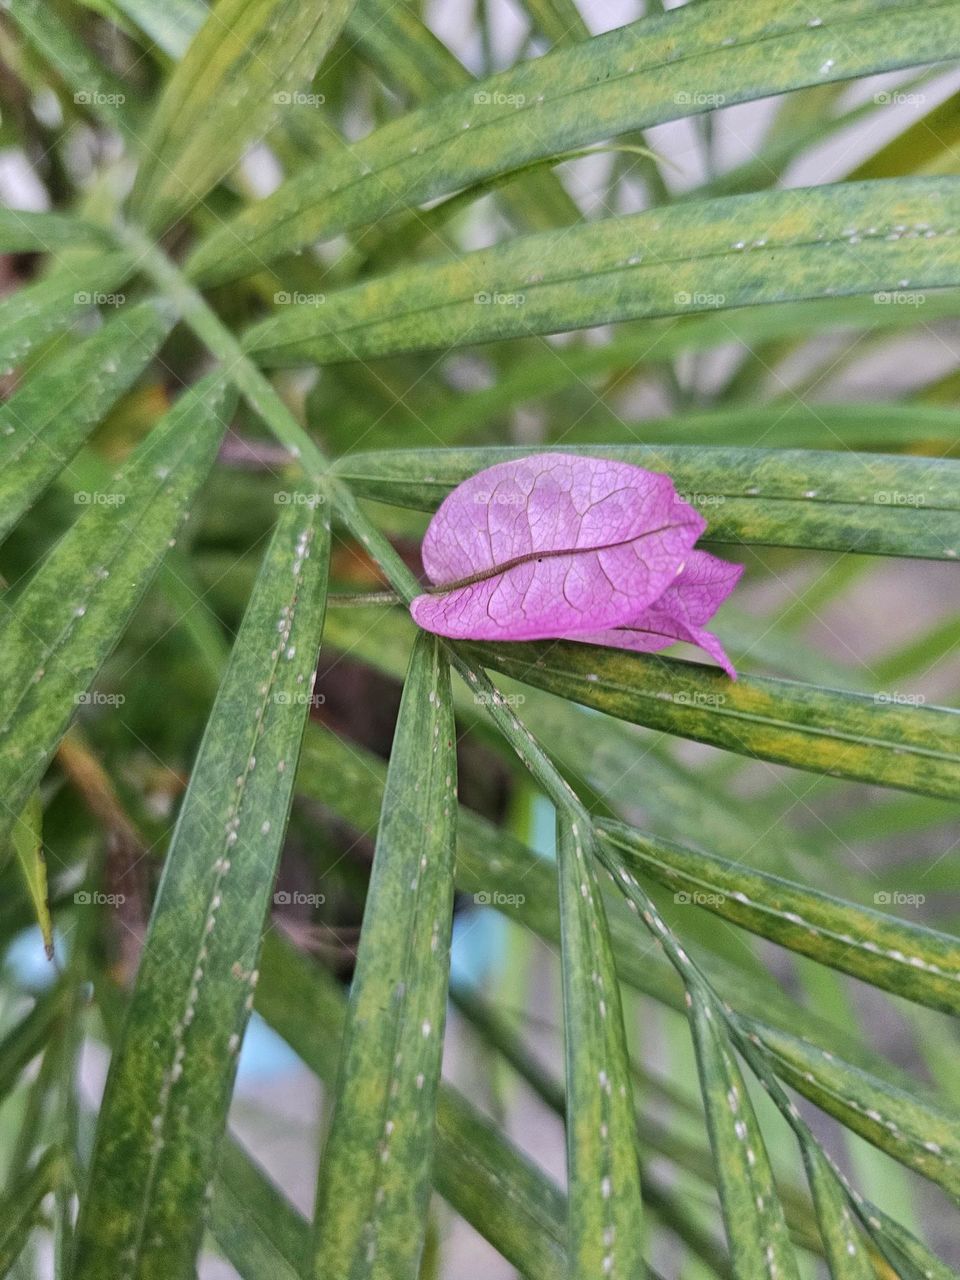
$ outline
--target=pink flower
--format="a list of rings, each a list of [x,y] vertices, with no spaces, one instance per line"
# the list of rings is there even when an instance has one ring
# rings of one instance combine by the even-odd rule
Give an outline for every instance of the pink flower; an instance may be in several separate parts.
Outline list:
[[[701,514],[678,496],[671,478],[626,463],[549,452],[497,464],[464,481],[446,497],[430,523],[422,547],[424,568],[433,588],[411,602],[412,617],[423,629],[452,638],[501,641],[559,638],[652,652],[683,639],[704,649],[735,679],[735,672],[717,639],[703,628],[738,581],[743,569],[692,548],[707,526]]]

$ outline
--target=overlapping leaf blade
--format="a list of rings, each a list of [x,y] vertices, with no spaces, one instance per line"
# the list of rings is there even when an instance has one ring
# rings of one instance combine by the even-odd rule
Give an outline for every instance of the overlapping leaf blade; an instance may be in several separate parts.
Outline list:
[[[0,776],[5,804],[0,814],[0,836],[5,835],[36,785],[92,680],[119,638],[211,466],[234,398],[219,375],[211,375],[184,394],[113,480],[110,490],[94,495],[77,522],[61,540],[18,596],[0,600]]]
[[[733,1050],[717,1023],[711,999],[695,984],[688,989],[689,1016],[695,1046],[708,1128],[715,1158],[720,1197],[734,1271],[739,1280],[754,1280],[798,1277],[796,1263],[763,1138]]]
[[[419,1261],[431,1172],[433,1127],[444,1027],[451,924],[456,813],[456,752],[449,669],[438,639],[424,635],[415,644],[398,718],[354,980],[330,1132],[321,1163],[316,1212],[316,1270],[320,1276],[415,1277]]]
[[[234,1141],[228,1140],[221,1147],[217,1181],[210,1210],[210,1228],[228,1259],[244,1280],[258,1280],[269,1275],[272,1280],[300,1280],[308,1274],[310,1235],[309,1224],[296,1211],[258,1165]]]
[[[157,351],[176,319],[168,306],[160,300],[151,300],[123,312],[84,342],[70,348],[64,356],[43,369],[0,408],[0,538],[4,537],[43,489],[60,472],[113,403],[128,388]],[[80,505],[91,496],[84,490],[76,490],[75,497]]]
[[[864,453],[760,448],[727,448],[679,445],[582,446],[572,452],[624,462],[671,475],[679,492],[708,518],[707,541],[776,545],[953,560],[960,554],[960,463],[944,459]],[[516,447],[422,451],[402,450],[351,454],[337,463],[337,470],[362,496],[423,510],[434,510],[453,487],[486,467],[531,453]]]
[[[619,993],[606,920],[591,856],[592,834],[575,815],[558,814],[558,866],[563,978],[566,1066],[569,1245],[572,1278],[584,1280],[603,1275],[625,1280],[645,1274],[641,1192],[634,1129],[632,1089]]]
[[[41,212],[4,207],[0,207],[0,252],[7,253],[58,251],[79,246],[104,248],[110,240],[103,229],[78,217],[69,214]]]
[[[693,902],[764,937],[901,996],[952,1013],[960,1013],[960,943],[951,936],[828,895],[770,874],[601,819],[598,824],[601,839],[609,841],[631,870],[642,871]]]
[[[328,158],[286,182],[276,194],[210,237],[193,259],[192,269],[204,281],[227,279],[257,269],[280,254],[381,217],[396,207],[422,202],[593,141],[704,111],[719,100],[730,105],[799,87],[947,57],[960,52],[960,26],[950,4],[917,5],[886,0],[821,0],[813,19],[806,4],[758,0],[747,10],[732,0],[715,0],[707,7],[689,6],[631,24],[567,50],[560,50],[459,91],[372,134],[341,157]]]
[[[505,645],[470,645],[470,650],[482,663],[519,680],[623,719],[714,745],[733,752],[809,770],[952,799],[960,797],[960,712],[945,707],[895,705],[867,695],[843,692],[790,681],[742,675],[733,683],[717,669],[663,657],[649,658],[581,644],[559,641]]]
[[[240,157],[243,148],[265,131],[283,103],[307,81],[338,34],[350,7],[351,0],[309,0],[219,0],[166,85],[144,142],[144,155],[131,202],[136,215],[153,228],[164,229],[175,217],[200,200]]]
[[[842,1060],[837,1061],[831,1052],[785,1031],[755,1030],[781,1078],[830,1114],[902,1163],[941,1185],[953,1197],[960,1195],[960,1121],[955,1115]]]
[[[9,372],[23,361],[44,340],[71,327],[84,311],[101,300],[116,300],[115,289],[130,271],[130,260],[125,254],[113,253],[68,266],[64,265],[44,279],[23,287],[0,303],[0,369]]]
[[[808,1180],[816,1209],[819,1227],[833,1280],[875,1280],[876,1272],[867,1254],[864,1242],[827,1159],[812,1143],[807,1143],[802,1149]]]
[[[20,869],[41,933],[48,958],[53,958],[53,928],[50,909],[47,871],[43,845],[43,809],[39,791],[35,790],[28,800],[23,812],[13,825],[11,840]]]
[[[556,1186],[512,1146],[499,1129],[450,1086],[441,1083],[438,1095],[434,1180],[437,1191],[512,1263],[533,1280],[553,1280],[565,1271],[564,1231],[566,1206]],[[257,992],[257,1008],[329,1087],[335,1085],[339,1041],[345,1017],[345,999],[332,977],[272,934],[265,939],[263,976]]]
[[[326,364],[569,330],[626,320],[862,293],[883,293],[960,285],[960,238],[953,233],[960,220],[960,178],[889,180],[760,193],[698,202],[526,236],[458,258],[412,266],[326,296],[324,305],[290,305],[248,333],[246,349],[265,365]]]
[[[308,712],[326,599],[329,526],[325,504],[295,503],[283,508],[214,705],[181,809],[154,910],[134,996],[108,1078],[87,1188],[78,1224],[74,1280],[127,1276],[165,1278],[193,1276],[203,1226],[204,1190],[213,1175],[232,1089],[236,1058],[253,1002],[262,929],[285,829],[303,728]]]

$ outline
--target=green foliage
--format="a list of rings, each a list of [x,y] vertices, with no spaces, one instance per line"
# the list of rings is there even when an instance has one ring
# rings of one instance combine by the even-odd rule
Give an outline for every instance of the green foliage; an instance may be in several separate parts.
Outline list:
[[[0,1273],[71,1280],[190,1280],[214,1254],[244,1280],[402,1280],[468,1274],[454,1216],[528,1280],[710,1280],[942,1280],[955,1275],[960,1116],[954,1068],[960,958],[954,902],[960,715],[954,708],[960,499],[953,326],[960,307],[960,176],[956,173],[957,99],[938,65],[960,59],[960,6],[907,0],[722,0],[664,7],[596,37],[594,5],[523,0],[515,45],[488,5],[456,9],[477,76],[413,4],[377,0],[8,0],[0,12],[0,133],[17,166],[34,166],[32,196],[1,209],[0,466],[0,938]],[[420,589],[416,548],[429,515],[458,483],[497,461],[556,447],[664,470],[709,522],[705,540],[748,571],[717,627],[740,672],[570,642],[457,644],[417,632],[404,606]],[[294,1121],[268,1090],[234,1088],[252,1011],[299,1055]],[[45,984],[17,961],[31,926],[57,959]],[[274,1160],[266,1129],[317,1174],[316,1195]],[[496,919],[495,965],[449,980]],[[110,1053],[104,1096],[93,1105],[85,1066]],[[755,129],[734,159],[725,150],[744,119]],[[323,1085],[320,1124],[301,1085]],[[566,1179],[545,1171],[566,1146]],[[826,171],[820,143],[844,152]]]

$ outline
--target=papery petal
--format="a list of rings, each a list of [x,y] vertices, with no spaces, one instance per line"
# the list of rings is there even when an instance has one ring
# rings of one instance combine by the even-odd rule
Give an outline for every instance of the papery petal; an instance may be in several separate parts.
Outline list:
[[[671,478],[626,463],[564,454],[542,454],[497,464],[464,481],[444,500],[430,524],[423,545],[423,562],[429,579],[438,586],[482,574],[481,579],[442,593],[417,596],[410,608],[416,622],[427,630],[460,639],[530,640],[622,625],[654,603],[673,583],[706,524],[701,515],[678,496]]]
[[[652,606],[625,625],[600,632],[567,634],[567,639],[642,652],[657,652],[680,640],[704,649],[734,680],[737,674],[718,639],[703,627],[733,590],[742,575],[743,566],[725,562],[705,552],[693,551],[675,581]]]

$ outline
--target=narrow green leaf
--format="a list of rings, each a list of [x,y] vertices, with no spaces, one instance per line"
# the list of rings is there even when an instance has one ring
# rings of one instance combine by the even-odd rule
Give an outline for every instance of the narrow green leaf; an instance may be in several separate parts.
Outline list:
[[[873,155],[858,165],[850,176],[853,180],[882,177],[906,173],[935,172],[941,167],[948,173],[953,166],[952,160],[954,150],[960,140],[960,97],[954,94],[912,123]]]
[[[496,645],[470,644],[469,651],[483,664],[539,688],[628,721],[711,744],[736,753],[824,773],[956,800],[960,795],[960,712],[948,708],[903,706],[862,695],[770,678],[742,676],[734,683],[716,668],[662,657],[649,657],[567,641]]]
[[[622,326],[603,345],[583,344],[557,349],[546,343],[503,372],[495,385],[450,399],[431,416],[431,426],[443,440],[455,439],[455,433],[491,419],[534,397],[559,395],[588,381],[664,365],[682,351],[702,351],[737,341],[752,349],[774,339],[863,330],[887,332],[917,326],[916,307],[877,303],[870,296],[784,303],[768,308],[738,308],[695,314],[688,319],[648,320]],[[835,447],[838,435],[846,439],[843,415],[848,414],[867,445],[856,435],[846,443],[858,447],[878,447],[897,426],[906,433],[908,416],[915,409],[923,422],[923,406],[896,404],[832,404],[779,403],[773,408],[740,403],[731,409],[707,409],[667,421],[654,419],[629,424],[640,440],[752,445],[781,423],[783,436],[794,447]],[[923,323],[960,313],[960,295],[947,288],[923,295]],[[956,424],[934,418],[931,439],[954,441]],[[571,442],[589,440],[586,424],[564,425]],[[587,422],[620,423],[620,419],[596,409]],[[874,427],[867,416],[873,410],[877,417],[878,440],[865,434]],[[687,441],[687,428],[695,434]]]
[[[834,1175],[819,1149],[812,1142],[802,1144],[802,1153],[817,1216],[817,1221],[830,1269],[832,1280],[876,1280],[877,1273],[872,1265],[862,1236]]]
[[[947,1012],[960,1013],[960,942],[951,936],[859,906],[750,867],[636,831],[618,822],[598,821],[600,838],[609,842],[629,870],[652,877],[689,901],[771,940],[895,994]]]
[[[207,6],[200,0],[112,0],[113,4],[136,26],[142,31],[169,57],[179,59],[186,53],[193,38],[201,28],[208,14]]]
[[[80,246],[103,248],[110,241],[102,228],[70,214],[41,212],[0,207],[0,253],[53,252]]]
[[[218,375],[210,376],[185,394],[133,454],[105,492],[93,495],[76,523],[59,542],[24,589],[12,601],[0,596],[0,779],[5,803],[0,813],[0,839],[4,838],[38,781],[102,663],[119,639],[213,462],[233,398]]]
[[[566,1200],[556,1185],[504,1138],[500,1129],[451,1087],[444,1086],[438,1098],[435,1185],[439,1194],[529,1280],[554,1280],[568,1274],[566,1250]]]
[[[960,177],[899,179],[753,194],[685,204],[517,238],[458,258],[415,265],[328,295],[322,305],[292,303],[247,333],[244,348],[261,363],[273,367],[344,362],[585,328],[617,321],[854,294],[886,295],[960,284],[960,238],[952,234],[960,221]]]
[[[131,141],[136,141],[137,131],[130,118],[134,114],[130,86],[110,73],[67,22],[64,15],[42,0],[6,0],[4,8],[40,55],[72,93],[75,107],[88,112],[108,126],[117,129]]]
[[[941,1185],[953,1197],[960,1195],[960,1120],[949,1112],[836,1057],[831,1052],[785,1031],[758,1028],[747,1023],[772,1058],[774,1067],[783,1080],[848,1127],[900,1162]]]
[[[763,1138],[733,1050],[717,1023],[711,999],[694,984],[688,989],[688,1008],[710,1138],[714,1153],[721,1204],[734,1271],[739,1280],[796,1280],[798,1275],[795,1258]]]
[[[22,1072],[37,1055],[42,1052],[54,1033],[55,1026],[64,1013],[66,1005],[66,994],[63,987],[58,986],[39,997],[31,1010],[11,1027],[0,1040],[0,1100],[4,1099],[17,1083]]]
[[[82,343],[70,347],[66,354],[41,370],[0,408],[0,538],[4,537],[46,486],[66,465],[112,404],[133,382],[156,353],[176,318],[165,304],[155,299],[126,310]],[[76,489],[75,500],[82,506],[90,494]]]
[[[210,1229],[227,1258],[244,1280],[303,1280],[309,1274],[310,1226],[256,1163],[230,1138],[222,1144],[210,1213]]]
[[[591,859],[593,836],[576,818],[558,814],[558,865],[561,930],[566,1070],[569,1243],[572,1280],[592,1280],[600,1275],[629,1280],[645,1274],[641,1192],[636,1145],[632,1088],[618,984],[604,909]]]
[[[471,1225],[530,1280],[553,1280],[567,1272],[564,1242],[566,1204],[556,1186],[505,1139],[502,1132],[453,1089],[441,1083],[438,1096],[434,1178],[437,1190]],[[345,999],[334,978],[272,933],[265,938],[262,976],[257,992],[258,1010],[329,1087],[337,1075],[338,1044],[345,1016]]]
[[[949,2],[919,6],[882,0],[820,0],[814,25],[809,8],[799,1],[755,0],[747,10],[735,0],[713,0],[709,6],[688,6],[644,19],[582,43],[518,65],[494,77],[459,90],[380,129],[341,155],[329,156],[286,182],[275,194],[211,235],[195,255],[190,268],[204,282],[228,279],[257,269],[279,255],[376,219],[396,208],[419,204],[491,177],[620,133],[707,111],[719,102],[727,106],[814,84],[955,56],[960,52],[960,19]],[[563,260],[566,266],[579,260],[572,242]],[[726,241],[753,238],[729,229]],[[803,220],[803,205],[794,199],[794,212]],[[623,255],[638,250],[634,235]],[[711,288],[705,279],[691,291]]]
[[[39,790],[33,790],[24,810],[13,826],[11,839],[20,869],[29,894],[35,915],[40,929],[48,959],[53,959],[53,930],[48,892],[46,861],[44,856],[42,827],[43,819],[42,804]]]
[[[435,1103],[443,1040],[452,911],[456,800],[456,753],[449,670],[437,637],[422,635],[414,648],[397,723],[352,990],[331,1129],[321,1163],[316,1210],[316,1274],[320,1276],[415,1278],[422,1247],[431,1171]]]
[[[152,228],[161,230],[206,195],[210,188],[239,160],[245,146],[265,133],[280,109],[308,80],[341,30],[352,0],[218,0],[164,89],[144,141],[145,156],[135,182],[131,206],[136,216]]]
[[[30,1232],[42,1216],[42,1202],[55,1188],[64,1174],[63,1159],[53,1150],[46,1152],[32,1169],[7,1191],[0,1203],[0,1273],[10,1275],[14,1264],[26,1245]]]
[[[864,1205],[864,1222],[883,1257],[895,1269],[894,1273],[899,1280],[957,1280],[957,1273],[932,1254],[927,1247],[900,1224],[873,1205]]]
[[[99,1120],[87,1188],[78,1220],[74,1280],[178,1280],[193,1276],[203,1225],[205,1189],[212,1179],[232,1091],[236,1059],[253,1002],[261,934],[285,829],[325,608],[329,529],[325,505],[292,504],[282,509],[201,744],[175,830],[123,1034],[112,1061]]]
[[[709,521],[706,539],[712,542],[776,545],[955,560],[960,553],[960,463],[942,459],[863,453],[775,449],[705,448],[699,445],[629,445],[574,448],[573,453],[617,459],[672,476],[679,492],[698,505]],[[403,450],[350,454],[336,464],[337,473],[361,496],[433,511],[454,486],[487,466],[538,451],[511,448]]]
[[[124,300],[116,290],[130,270],[130,259],[124,254],[106,254],[78,265],[64,266],[43,280],[23,287],[0,301],[0,373],[8,373],[24,361],[33,349],[44,340],[71,327],[89,306]]]
[[[504,916],[540,935],[554,949],[560,940],[556,868],[511,834],[466,808],[461,808],[458,824],[457,887],[461,892],[498,902]],[[385,776],[382,761],[354,744],[348,745],[316,725],[308,725],[297,792],[329,808],[360,832],[374,826]],[[839,1037],[836,1027],[812,1016],[770,981],[757,981],[754,974],[717,956],[704,955],[700,962],[720,992],[735,994],[738,1010],[752,1017],[823,1043],[831,1035],[839,1052],[878,1075],[884,1074],[884,1060],[862,1050],[851,1036]],[[645,952],[637,947],[636,919],[619,895],[608,898],[605,905],[617,971],[622,981],[675,1011],[684,1010],[683,989],[672,968],[656,953]],[[564,721],[543,723],[547,742],[560,737]],[[584,730],[565,728],[580,748],[590,746]],[[608,840],[597,844],[600,856],[606,859],[612,850]],[[525,718],[533,724],[532,697],[524,707]],[[334,627],[335,610],[328,619],[328,632]]]

